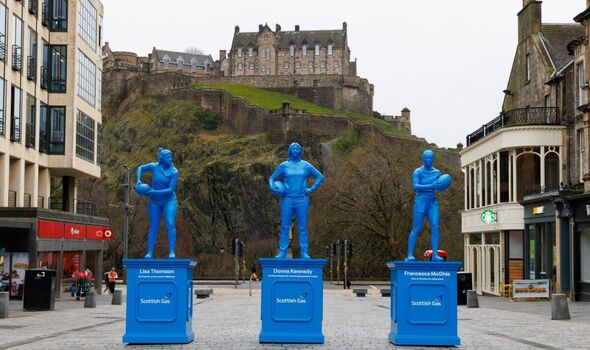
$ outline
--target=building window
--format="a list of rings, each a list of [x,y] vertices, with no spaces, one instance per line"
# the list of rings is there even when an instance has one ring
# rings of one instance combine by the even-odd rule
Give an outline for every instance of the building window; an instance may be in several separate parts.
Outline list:
[[[290,62],[286,61],[283,63],[283,67],[286,69],[290,68],[289,67],[289,63]]]
[[[313,62],[309,61],[311,62],[308,62],[308,69],[313,69]]]
[[[101,50],[103,46],[103,17],[101,16],[99,16],[98,38],[98,52],[101,52]]]
[[[241,59],[242,55],[242,48],[238,48],[238,57],[240,57]]]
[[[0,60],[5,60],[6,56],[6,47],[7,43],[6,39],[7,29],[7,7],[0,3]]]
[[[196,58],[193,57],[190,62],[191,64],[191,72],[194,73],[196,72],[197,68],[197,62]]]
[[[42,84],[45,83],[46,87],[49,92],[64,93],[66,92],[67,54],[67,45],[52,45],[44,44],[43,60],[44,62],[42,74]]]
[[[78,30],[79,32],[79,36],[96,52],[97,34],[97,11],[95,7],[91,4],[89,0],[80,0],[79,13],[78,12],[79,22]]]
[[[19,71],[22,69],[22,58],[23,36],[22,28],[23,23],[21,19],[17,16],[13,14],[13,34],[12,57],[12,69]]]
[[[36,80],[37,74],[36,76],[37,66],[37,33],[33,29],[29,27],[29,55],[27,58],[27,79],[32,81],[36,84]]]
[[[242,70],[243,68],[243,64],[242,63],[238,63],[237,68],[238,70]]]
[[[324,60],[320,61],[320,68],[326,68],[326,61],[322,61]]]
[[[248,56],[251,57],[253,56],[253,49],[254,48],[250,47],[248,49]]]
[[[525,72],[524,77],[525,83],[529,82],[530,80],[530,56],[531,55],[527,54],[525,56]]]
[[[584,67],[584,63],[582,62],[576,65],[576,72],[577,78],[576,76],[577,84],[577,98],[578,104],[579,106],[584,104],[585,103],[584,94],[585,76]]]
[[[11,141],[17,142],[21,142],[22,118],[21,114],[22,112],[22,93],[20,89],[12,84],[11,91],[11,132],[10,137]]]
[[[339,68],[339,62],[338,60],[334,60],[333,65],[334,68]]]
[[[579,129],[577,132],[578,149],[579,159],[579,181],[581,182],[585,181],[583,179],[585,172],[585,146],[584,129]]]
[[[5,134],[6,119],[5,114],[5,80],[0,78],[0,135],[4,136]]]
[[[59,31],[63,32],[67,31],[68,24],[67,21],[68,8],[68,4],[67,0],[47,0],[43,5],[43,12],[47,14],[44,15],[43,24],[49,26],[50,31]]]
[[[320,44],[315,44],[315,54],[317,57],[320,53]]]
[[[261,67],[261,74],[265,74],[266,70],[267,69],[263,67],[262,69]]]
[[[333,53],[333,46],[334,45],[330,44],[328,46],[328,55],[332,55]]]
[[[544,97],[544,106],[547,107],[551,107],[551,103],[550,94],[549,94]]]
[[[180,57],[177,57],[176,61],[177,67],[178,70],[182,70],[184,63],[183,57],[182,56],[178,56]]]
[[[96,109],[99,111],[101,111],[102,99],[102,71],[100,70],[98,70],[97,81],[98,86],[97,97]]]
[[[94,162],[94,143],[95,131],[95,123],[93,119],[81,111],[77,109],[76,137],[76,154],[78,157],[91,162]]]
[[[36,114],[36,98],[28,93],[26,96],[26,115],[25,140],[25,147],[35,148],[35,144]]]
[[[289,48],[289,50],[290,56],[294,56],[295,52],[295,45],[293,44],[291,44]]]
[[[89,104],[94,107],[95,103],[96,85],[95,86],[96,78],[96,67],[92,61],[88,57],[81,52],[83,51],[78,51],[78,63],[77,86],[77,93],[79,97],[80,97]]]
[[[307,55],[307,49],[308,45],[307,44],[303,44],[302,47],[302,55],[305,56]]]
[[[102,157],[101,156],[101,152],[102,132],[102,125],[99,123],[97,123],[96,151],[96,164],[101,164]]]
[[[263,48],[263,58],[267,60],[268,62],[270,59],[270,48]]]
[[[300,61],[296,61],[295,65],[296,67],[296,69],[301,69],[301,63]]]
[[[49,118],[48,149],[48,154],[64,154],[65,148],[65,107],[60,107],[52,106],[50,107],[46,107],[48,111]]]
[[[249,63],[249,68],[250,70],[254,70],[255,68],[254,63]]]
[[[164,69],[169,69],[170,59],[171,58],[167,55],[166,54],[163,58]]]

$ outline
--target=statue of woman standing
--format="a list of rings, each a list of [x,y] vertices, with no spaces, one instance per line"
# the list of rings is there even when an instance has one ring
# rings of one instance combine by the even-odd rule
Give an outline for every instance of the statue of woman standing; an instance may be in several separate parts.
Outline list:
[[[172,164],[173,155],[170,150],[159,148],[158,162],[145,164],[138,167],[137,172],[136,192],[141,195],[149,196],[148,214],[150,225],[148,235],[148,252],[145,258],[152,258],[155,243],[162,216],[164,217],[167,233],[168,231],[169,254],[168,258],[175,258],[175,246],[176,236],[175,219],[177,211],[177,202],[175,191],[178,180],[178,171]],[[143,171],[152,172],[152,186],[140,182]]]
[[[269,186],[271,191],[281,197],[280,205],[281,209],[281,229],[279,243],[279,252],[276,258],[285,258],[289,243],[289,231],[293,214],[296,217],[299,236],[300,250],[301,258],[309,259],[307,222],[309,203],[309,194],[313,192],[323,184],[324,177],[316,168],[306,161],[301,160],[302,152],[301,146],[297,143],[292,143],[288,149],[288,160],[280,164],[271,176],[269,180]],[[312,186],[308,187],[308,179],[311,175],[315,180]],[[282,177],[283,183],[277,180]]]

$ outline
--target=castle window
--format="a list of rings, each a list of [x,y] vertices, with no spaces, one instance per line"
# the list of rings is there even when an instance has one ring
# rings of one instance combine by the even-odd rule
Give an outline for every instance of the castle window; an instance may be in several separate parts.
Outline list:
[[[238,48],[238,57],[242,57],[243,52],[242,54],[242,48]]]
[[[263,67],[262,69],[261,67],[261,74],[265,74],[266,70],[267,69]]]
[[[334,60],[333,65],[334,68],[339,68],[339,62],[338,60]]]
[[[250,70],[254,70],[254,63],[249,63],[249,68]]]
[[[263,51],[263,57],[268,61],[270,61],[270,48],[264,48]]]
[[[286,69],[290,68],[289,67],[289,63],[290,62],[286,61],[283,63],[283,67]]]
[[[291,44],[289,50],[290,50],[289,53],[290,51],[290,56],[294,56],[295,52],[295,45],[293,44]]]
[[[163,58],[164,69],[168,69],[169,68],[170,58],[168,55],[165,55]]]
[[[320,44],[315,44],[315,54],[317,57],[320,53]]]
[[[326,66],[326,61],[320,61],[320,68],[325,68]]]
[[[307,55],[307,44],[303,44],[302,47],[302,55],[305,56]]]
[[[525,83],[530,81],[530,55],[528,54],[526,54],[525,59],[525,74],[524,79],[525,77]]]
[[[328,55],[332,55],[333,53],[333,46],[334,45],[330,44],[328,46]]]
[[[266,74],[269,75],[271,74],[271,70],[269,67],[266,71]]]
[[[253,56],[253,49],[254,48],[250,47],[248,49],[248,56],[251,57]]]
[[[240,70],[244,69],[243,68],[243,64],[242,63],[238,63],[237,69]]]
[[[313,62],[309,61],[311,62],[308,62],[308,67],[309,69],[313,69]]]
[[[585,80],[584,64],[583,62],[576,64],[576,70],[577,90],[577,94],[578,106],[580,106],[584,104],[584,93],[583,88],[584,90]]]
[[[296,61],[295,65],[296,67],[296,69],[301,69],[301,63],[300,61]]]

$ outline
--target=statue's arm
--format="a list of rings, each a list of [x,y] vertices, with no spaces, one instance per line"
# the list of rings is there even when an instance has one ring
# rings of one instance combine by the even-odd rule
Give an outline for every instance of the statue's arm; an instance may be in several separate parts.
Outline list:
[[[166,195],[174,193],[175,190],[177,185],[178,179],[178,172],[175,172],[172,176],[171,180],[168,187],[164,189],[156,190],[151,189],[150,194],[159,194]]]
[[[309,164],[308,165],[309,172],[314,178],[314,183],[310,187],[306,189],[306,192],[309,193],[313,192],[322,185],[324,181],[324,177],[313,165]]]
[[[142,183],[141,180],[142,173],[145,171],[152,171],[154,167],[155,164],[153,163],[149,163],[147,164],[141,165],[137,168],[136,181],[136,186]]]
[[[414,190],[419,191],[423,191],[434,190],[435,188],[436,182],[430,183],[432,184],[421,184],[420,181],[420,169],[418,169],[414,171],[413,176],[413,186]]]
[[[277,181],[279,177],[283,175],[284,169],[284,163],[281,163],[275,170],[271,175],[269,179],[269,187],[272,191],[274,181]]]

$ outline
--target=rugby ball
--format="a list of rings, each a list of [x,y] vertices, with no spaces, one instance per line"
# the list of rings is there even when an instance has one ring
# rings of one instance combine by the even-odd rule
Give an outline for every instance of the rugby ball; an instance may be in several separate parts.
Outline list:
[[[274,183],[273,181],[272,192],[280,196],[282,196],[285,194],[286,190],[284,183],[280,181],[275,181]]]
[[[451,176],[447,174],[443,174],[445,175],[442,175],[438,178],[437,183],[438,185],[439,183],[440,187],[438,190],[438,191],[442,192],[449,188],[452,182]]]
[[[151,188],[149,185],[141,183],[142,184],[137,185],[135,189],[138,194],[142,196],[146,196],[151,189]]]

